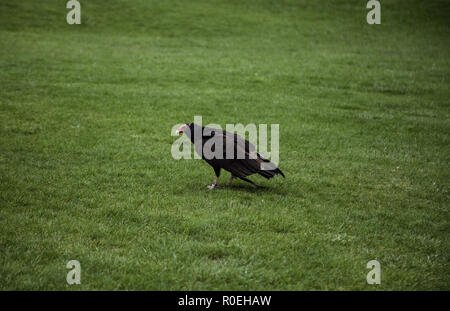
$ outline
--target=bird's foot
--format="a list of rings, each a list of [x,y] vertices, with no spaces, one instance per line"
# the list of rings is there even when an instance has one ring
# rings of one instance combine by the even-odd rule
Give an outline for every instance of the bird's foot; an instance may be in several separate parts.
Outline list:
[[[217,187],[217,184],[213,184],[215,183],[212,184],[207,186],[207,188],[211,190]]]

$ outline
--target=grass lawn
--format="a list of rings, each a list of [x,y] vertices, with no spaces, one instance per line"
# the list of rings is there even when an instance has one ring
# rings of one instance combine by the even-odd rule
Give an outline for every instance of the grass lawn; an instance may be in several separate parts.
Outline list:
[[[66,1],[0,0],[0,290],[300,290],[450,290],[450,248],[449,199],[450,177],[450,4],[446,1],[381,1],[381,25],[368,25],[366,1],[216,1],[81,0],[81,25],[66,24]],[[242,181],[211,191],[205,187],[214,180],[214,171],[202,160],[173,160],[171,128],[178,123],[192,122],[195,115],[203,116],[203,124],[280,124],[280,167],[287,176],[266,180],[259,176],[249,177],[266,188],[258,191]],[[66,284],[67,262],[74,259],[81,263],[81,285]],[[375,259],[381,263],[381,285],[367,285],[368,261]],[[223,171],[219,183],[225,184],[230,174]]]

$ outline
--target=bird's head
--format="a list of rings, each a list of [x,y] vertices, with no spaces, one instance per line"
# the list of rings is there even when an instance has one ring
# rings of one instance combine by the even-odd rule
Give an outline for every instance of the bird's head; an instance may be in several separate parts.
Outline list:
[[[192,126],[193,128],[193,123],[187,123],[182,125],[177,129],[176,134],[180,134],[181,132],[181,134],[191,130]]]

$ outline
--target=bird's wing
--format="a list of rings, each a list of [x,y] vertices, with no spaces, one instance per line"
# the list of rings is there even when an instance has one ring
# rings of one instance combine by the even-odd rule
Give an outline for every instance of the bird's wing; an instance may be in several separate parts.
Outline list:
[[[278,169],[276,165],[260,156],[257,152],[255,146],[243,138],[238,135],[221,130],[209,128],[205,128],[203,135],[203,145],[209,148],[204,148],[203,152],[207,152],[210,148],[212,153],[208,157],[208,161],[211,165],[220,167],[229,171],[234,175],[242,178],[257,173],[266,178],[270,178],[279,173],[284,176],[284,174]],[[220,151],[215,148],[222,147]],[[220,153],[221,157],[217,157]]]
[[[221,133],[214,134],[223,137],[223,158],[224,168],[228,170],[235,175],[239,177],[244,177],[256,173],[261,170],[261,164],[263,160],[256,151],[256,148],[246,140],[236,134],[232,134],[223,130]]]

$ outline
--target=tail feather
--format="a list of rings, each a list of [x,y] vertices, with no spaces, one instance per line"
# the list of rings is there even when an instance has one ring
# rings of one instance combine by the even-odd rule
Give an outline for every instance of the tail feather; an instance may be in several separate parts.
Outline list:
[[[258,175],[259,174],[264,177],[268,179],[272,178],[273,177],[278,174],[279,174],[285,178],[285,176],[283,172],[278,168],[277,168],[273,170],[262,170],[258,171]]]
[[[268,179],[273,177],[278,174],[282,175],[284,179],[285,177],[285,176],[283,172],[278,168],[277,168],[275,164],[271,163],[270,160],[263,158],[259,153],[258,156],[262,161],[266,163],[270,163],[270,167],[271,166],[275,169],[263,170],[258,171],[258,174]]]
[[[258,174],[268,179],[269,179],[276,175],[275,174],[273,171],[267,170],[262,170],[258,171]]]
[[[285,177],[285,176],[283,172],[278,168],[274,171],[276,171],[276,173],[280,174],[284,179]]]

